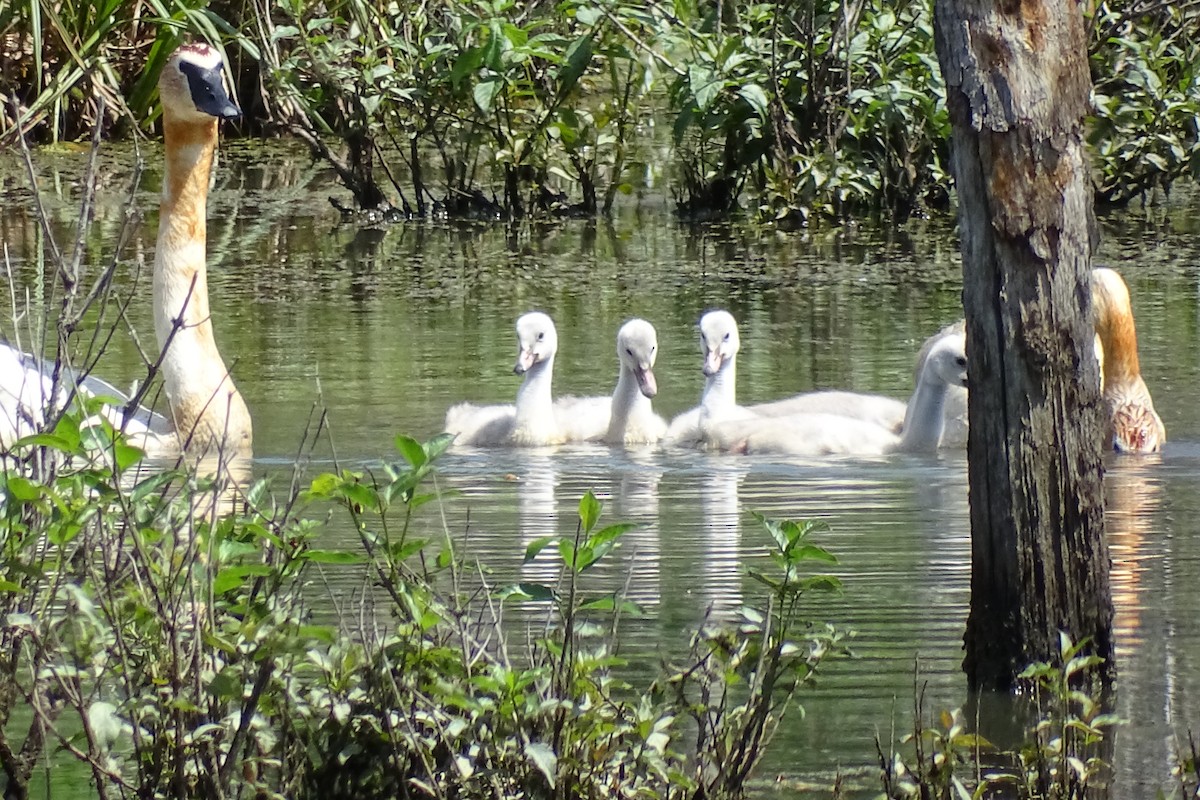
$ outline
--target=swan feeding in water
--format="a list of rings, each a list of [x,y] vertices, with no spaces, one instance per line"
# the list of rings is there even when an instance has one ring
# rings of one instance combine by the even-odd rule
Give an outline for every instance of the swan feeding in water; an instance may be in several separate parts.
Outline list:
[[[124,429],[132,442],[157,455],[181,451],[214,453],[219,449],[238,454],[250,452],[252,439],[250,414],[215,344],[207,291],[206,238],[206,205],[218,134],[218,120],[241,115],[222,86],[223,61],[218,51],[204,43],[180,46],[165,63],[158,84],[162,112],[165,164],[153,280],[153,310],[161,370],[170,411],[168,418],[143,408],[105,407],[101,413],[116,427]],[[41,423],[52,389],[54,364],[0,344],[0,442],[33,433]],[[125,395],[101,379],[64,372],[67,381],[82,394],[121,399]],[[58,399],[63,404],[70,396],[65,390]]]
[[[455,444],[467,446],[539,446],[560,444],[566,439],[558,423],[552,395],[553,364],[557,350],[557,333],[554,323],[546,313],[529,311],[517,320],[518,357],[512,372],[524,376],[515,404],[481,406],[471,403],[461,403],[451,407],[446,413],[445,430],[456,435]]]
[[[951,387],[966,385],[965,333],[942,337],[934,343],[925,361],[915,390],[907,406],[902,433],[898,434],[881,426],[859,419],[827,413],[803,414],[786,417],[754,417],[702,423],[703,433],[709,444],[721,450],[743,453],[775,453],[806,456],[833,455],[878,455],[895,452],[934,452],[938,448],[943,430],[945,400]]]
[[[1110,268],[1099,267],[1092,270],[1091,285],[1095,329],[1102,348],[1102,395],[1108,409],[1110,423],[1111,445],[1117,452],[1146,453],[1159,451],[1166,440],[1165,426],[1154,408],[1153,400],[1140,372],[1136,331],[1129,290],[1119,273]]]

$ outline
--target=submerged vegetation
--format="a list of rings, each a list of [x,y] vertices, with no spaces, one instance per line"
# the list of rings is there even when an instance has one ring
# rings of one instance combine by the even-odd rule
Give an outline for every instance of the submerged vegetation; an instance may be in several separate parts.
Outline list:
[[[102,112],[110,123],[142,121],[151,109],[153,80],[166,54],[185,35],[223,44],[253,127],[283,127],[303,137],[334,166],[358,208],[393,217],[437,215],[495,218],[606,213],[621,194],[670,190],[682,215],[695,218],[746,211],[759,218],[795,222],[882,212],[899,217],[947,206],[951,189],[946,161],[948,128],[928,2],[776,0],[762,3],[633,3],[622,0],[580,0],[527,4],[503,0],[451,0],[445,3],[281,0],[242,4],[162,0],[102,4],[28,1],[6,4],[0,12],[0,93],[17,101],[4,111],[2,137],[21,129],[47,139],[79,137]],[[1098,200],[1119,205],[1168,189],[1178,177],[1200,173],[1200,5],[1116,0],[1095,4],[1090,47],[1096,111],[1091,130]]]

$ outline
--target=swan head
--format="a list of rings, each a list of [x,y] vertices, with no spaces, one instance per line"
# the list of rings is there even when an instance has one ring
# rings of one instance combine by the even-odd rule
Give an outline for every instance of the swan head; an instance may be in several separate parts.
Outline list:
[[[524,374],[537,364],[547,362],[554,357],[557,347],[557,335],[555,325],[549,316],[541,312],[530,312],[523,315],[517,320],[516,327],[518,343],[518,357],[513,369],[514,374]]]
[[[1119,405],[1111,410],[1113,450],[1120,453],[1152,453],[1160,450],[1165,439],[1165,427],[1160,418],[1153,408],[1138,402],[1127,402]]]
[[[656,331],[652,324],[642,319],[635,318],[628,321],[619,329],[617,336],[617,353],[622,369],[628,371],[635,377],[640,391],[646,398],[653,398],[657,393],[657,385],[653,370],[657,354],[657,340]]]
[[[223,60],[218,50],[204,43],[194,43],[180,46],[164,65],[158,83],[160,98],[165,113],[186,121],[203,122],[215,118],[226,119],[238,117],[241,112],[228,96],[223,83]]]
[[[967,373],[968,361],[966,353],[966,332],[956,332],[940,337],[930,348],[923,367],[922,376],[925,380],[930,380],[949,386],[959,386],[966,387],[968,383]]]
[[[699,324],[701,347],[704,357],[703,374],[708,377],[715,375],[728,363],[732,362],[741,346],[736,321],[730,312],[720,310],[707,312],[701,319]]]

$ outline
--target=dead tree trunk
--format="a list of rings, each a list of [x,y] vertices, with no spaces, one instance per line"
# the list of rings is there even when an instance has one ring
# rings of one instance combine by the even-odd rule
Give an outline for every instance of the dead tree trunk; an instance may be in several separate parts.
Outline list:
[[[969,472],[972,537],[972,582],[964,667],[972,689],[1010,690],[1017,674],[1030,660],[1056,660],[1059,631],[1091,640],[1090,651],[1105,658],[1104,682],[1115,677],[1107,548],[1104,540],[1099,375],[1093,351],[1089,280],[1094,227],[1091,184],[1082,140],[1090,87],[1082,10],[1075,0],[936,0],[935,38],[953,130],[952,161],[958,197],[969,363]]]

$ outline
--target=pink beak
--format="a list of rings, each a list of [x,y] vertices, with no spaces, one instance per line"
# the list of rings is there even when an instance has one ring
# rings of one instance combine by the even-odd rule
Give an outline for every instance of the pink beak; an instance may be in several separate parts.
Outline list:
[[[517,361],[513,368],[513,372],[519,375],[523,374],[533,366],[536,361],[536,356],[532,349],[526,349],[522,348],[519,353]]]
[[[634,372],[636,378],[641,392],[646,398],[652,398],[656,396],[657,392],[657,388],[656,379],[649,365],[644,367],[639,366]]]
[[[710,377],[716,374],[720,369],[723,362],[719,349],[708,350],[705,356],[705,360],[702,372],[706,377]]]

